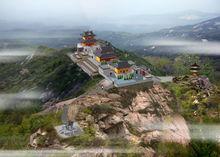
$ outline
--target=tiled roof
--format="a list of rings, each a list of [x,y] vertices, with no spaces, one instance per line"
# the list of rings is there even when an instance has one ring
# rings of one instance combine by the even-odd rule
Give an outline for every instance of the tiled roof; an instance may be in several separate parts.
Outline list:
[[[130,68],[132,66],[126,61],[120,61],[122,62],[118,62],[115,67],[118,68]]]
[[[94,31],[86,31],[84,32],[83,32],[82,36],[94,36],[96,35],[92,32]]]
[[[112,58],[117,56],[113,53],[104,53],[104,54],[99,52],[98,50],[95,54],[95,56],[97,56],[104,59],[107,58]]]
[[[113,52],[113,48],[110,46],[103,46],[102,48],[101,46],[102,52],[102,53],[111,52]]]
[[[192,67],[201,67],[196,63],[195,63],[190,66]]]
[[[95,39],[91,39],[89,40],[81,40],[81,42],[86,43],[90,43],[93,42],[91,43],[98,41]]]
[[[190,69],[193,70],[199,70],[200,68],[201,67],[197,64],[195,63],[191,65]]]

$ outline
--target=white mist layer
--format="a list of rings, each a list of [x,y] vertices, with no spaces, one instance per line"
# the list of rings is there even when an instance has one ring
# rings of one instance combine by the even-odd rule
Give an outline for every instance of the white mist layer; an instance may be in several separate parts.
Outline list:
[[[41,97],[42,93],[38,91],[33,91],[29,92],[22,92],[18,93],[4,94],[0,94],[0,110],[10,109],[15,107],[18,108],[28,107],[32,104],[27,102],[25,103],[26,102],[21,103],[23,105],[20,105],[21,100],[22,101],[34,100],[38,100],[42,98]]]
[[[191,135],[192,139],[203,140],[208,140],[218,142],[220,142],[220,125],[202,124],[204,125],[199,124],[197,125],[191,125],[189,126],[191,131]]]
[[[34,52],[36,51],[30,50],[31,51],[25,50],[0,50],[0,63],[8,63],[20,61],[24,60],[25,58],[28,59],[33,58],[33,56],[45,56],[45,54],[39,52],[39,53]]]
[[[34,51],[19,50],[1,50],[0,53],[0,57],[5,56],[26,56],[30,55],[34,53]]]
[[[220,125],[210,124],[189,124],[188,126],[190,133],[190,135],[191,139],[202,140],[207,140],[215,142],[220,142]],[[164,131],[170,130],[175,131],[178,133],[178,131],[183,131],[184,128],[181,129],[183,130],[178,130],[181,128],[176,128],[174,124],[173,126],[171,122],[171,126],[168,122],[168,124],[162,122],[158,122],[153,124],[148,125],[148,124],[144,126],[144,130],[147,131],[149,131],[158,130],[163,132]],[[174,137],[177,138],[178,136]],[[181,136],[178,137],[182,138]],[[187,138],[186,136],[185,138]]]
[[[151,42],[143,42],[142,45],[145,46],[149,45],[160,46],[175,47],[177,53],[178,52],[189,53],[195,54],[199,54],[216,55],[220,55],[220,42],[216,42],[208,41],[205,39],[204,38],[202,42],[198,41],[180,40],[171,40],[167,39],[169,40],[159,40]],[[173,51],[173,48],[172,49]]]

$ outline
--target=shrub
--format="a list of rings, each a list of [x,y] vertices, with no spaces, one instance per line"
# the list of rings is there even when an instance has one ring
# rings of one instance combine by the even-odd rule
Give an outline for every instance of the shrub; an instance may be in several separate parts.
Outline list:
[[[189,152],[190,154],[188,147],[177,143],[162,142],[158,142],[160,143],[157,143],[156,148],[155,146],[156,151],[158,154],[158,156],[176,157],[178,156],[179,157],[185,157],[189,156]]]
[[[103,113],[114,114],[116,111],[115,110],[111,105],[107,104],[101,104],[99,105],[95,105],[91,106],[91,108],[92,114],[97,116],[98,115]]]
[[[214,142],[210,141],[198,140],[192,140],[190,144],[190,154],[191,152],[190,156],[195,157],[205,156],[209,157],[207,156],[214,157],[218,157],[220,153],[220,148],[218,144]]]

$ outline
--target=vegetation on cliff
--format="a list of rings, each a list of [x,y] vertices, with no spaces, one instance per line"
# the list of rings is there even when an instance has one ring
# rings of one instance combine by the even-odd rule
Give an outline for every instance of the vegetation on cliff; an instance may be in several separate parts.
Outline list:
[[[164,74],[168,75],[179,76],[186,75],[190,74],[189,68],[191,67],[189,66],[195,63],[199,64],[201,67],[201,69],[200,74],[208,77],[213,81],[215,77],[215,70],[216,70],[214,65],[215,65],[214,61],[210,60],[208,57],[206,58],[199,57],[198,55],[182,54],[178,54],[180,55],[174,55],[174,57],[161,57],[149,56],[145,57],[145,61],[146,60],[158,69],[160,69]]]
[[[83,86],[83,83],[89,80],[89,77],[83,72],[82,72],[80,68],[70,60],[66,54],[68,52],[72,49],[57,50],[41,46],[34,51],[35,55],[31,58],[25,58],[21,61],[13,63],[1,63],[0,70],[1,76],[0,80],[1,84],[0,86],[1,92],[9,93],[19,92],[23,90],[27,90],[35,88],[41,90],[51,90],[55,96],[63,97],[67,96],[71,94],[75,94],[77,93],[69,93],[73,87],[78,88],[75,86]]]
[[[20,149],[28,147],[28,139],[31,133],[33,133],[37,128],[43,127],[52,129],[55,124],[60,121],[60,113],[41,116],[34,114],[42,110],[43,101],[57,100],[58,99],[62,100],[71,97],[75,97],[85,92],[90,86],[99,81],[99,79],[91,80],[87,74],[86,74],[75,64],[67,57],[66,53],[72,51],[70,49],[57,50],[41,46],[35,50],[35,56],[19,59],[19,61],[11,63],[1,63],[0,70],[1,77],[0,80],[0,88],[1,94],[11,94],[26,91],[38,91],[48,93],[52,93],[43,100],[42,99],[36,100],[18,100],[10,103],[11,107],[6,106],[5,108],[0,110],[0,148],[9,149]],[[0,104],[1,106],[5,104]]]

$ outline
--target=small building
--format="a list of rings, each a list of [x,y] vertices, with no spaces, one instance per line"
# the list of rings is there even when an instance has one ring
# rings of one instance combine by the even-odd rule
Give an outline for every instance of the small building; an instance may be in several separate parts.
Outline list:
[[[115,65],[115,69],[114,70],[116,74],[118,74],[127,73],[131,71],[131,65],[126,61],[120,61]]]
[[[84,50],[84,48],[82,44],[80,43],[78,43],[77,46],[77,52],[83,52]]]
[[[118,79],[123,79],[121,78],[126,79],[131,79],[133,76],[133,71],[131,65],[126,61],[120,61],[114,66],[114,70],[115,74]]]
[[[200,66],[196,63],[192,64],[190,67],[190,71],[193,76],[198,76],[199,74]]]
[[[150,74],[150,69],[145,66],[139,66],[133,65],[132,67],[135,72],[136,77],[138,75],[139,76],[143,76],[143,77],[151,75]]]

